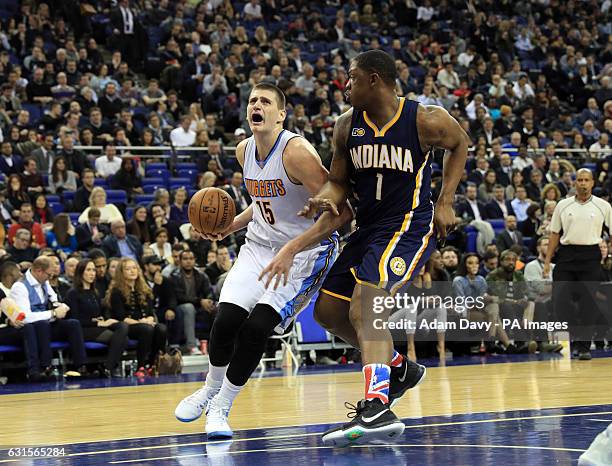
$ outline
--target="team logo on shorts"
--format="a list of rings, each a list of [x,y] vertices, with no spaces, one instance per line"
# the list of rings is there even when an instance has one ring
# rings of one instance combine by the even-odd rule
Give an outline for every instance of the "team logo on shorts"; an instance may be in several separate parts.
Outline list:
[[[361,137],[365,135],[365,129],[361,128],[353,128],[352,131],[352,136],[357,137]]]
[[[390,267],[393,273],[399,276],[405,275],[404,274],[406,270],[406,264],[404,260],[400,257],[395,257],[391,259],[390,263]]]

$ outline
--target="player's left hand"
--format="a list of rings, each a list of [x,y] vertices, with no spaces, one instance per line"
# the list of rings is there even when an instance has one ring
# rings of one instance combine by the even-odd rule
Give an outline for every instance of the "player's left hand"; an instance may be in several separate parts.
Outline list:
[[[283,286],[287,285],[290,270],[294,260],[294,254],[285,247],[283,246],[269,264],[262,271],[258,279],[260,282],[266,278],[265,287],[267,290],[274,278],[275,281],[273,290],[276,290],[282,281]],[[266,275],[268,275],[267,280]]]
[[[437,233],[438,239],[443,240],[452,232],[456,224],[456,219],[454,211],[451,204],[441,204],[437,203],[435,207],[434,216],[434,223]]]

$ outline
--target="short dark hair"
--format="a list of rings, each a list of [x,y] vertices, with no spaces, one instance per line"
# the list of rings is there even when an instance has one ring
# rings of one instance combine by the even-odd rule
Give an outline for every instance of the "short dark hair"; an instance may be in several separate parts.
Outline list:
[[[107,257],[103,250],[102,250],[98,248],[95,248],[90,250],[87,257],[93,260],[100,258],[104,258],[106,259]]]
[[[353,59],[357,67],[369,73],[377,73],[386,84],[390,86],[395,86],[397,75],[397,71],[394,59],[387,53],[381,50],[369,50],[358,55]]]
[[[253,88],[253,90],[257,90],[257,89],[270,91],[274,93],[277,98],[277,102],[279,109],[284,110],[286,106],[286,100],[285,95],[281,89],[275,85],[270,83],[264,82],[256,84]]]

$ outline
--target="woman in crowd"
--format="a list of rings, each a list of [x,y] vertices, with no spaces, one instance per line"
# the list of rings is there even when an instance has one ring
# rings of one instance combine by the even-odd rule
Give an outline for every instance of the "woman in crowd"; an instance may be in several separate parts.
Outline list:
[[[105,297],[105,304],[110,310],[110,316],[120,322],[124,322],[129,325],[128,334],[129,338],[138,340],[137,355],[139,369],[137,375],[150,375],[152,371],[152,366],[159,352],[166,349],[167,333],[165,325],[157,323],[153,306],[153,294],[143,277],[142,271],[135,260],[128,258],[121,258]]]
[[[511,180],[511,184],[506,187],[506,199],[512,200],[515,196],[516,188],[520,186],[524,186],[523,182],[524,180],[522,174],[520,170],[514,169],[512,172]]]
[[[132,200],[135,194],[143,194],[142,181],[141,177],[138,175],[134,161],[130,158],[123,158],[121,162],[121,167],[112,177],[110,183],[112,188],[126,191],[129,199]]]
[[[169,220],[175,223],[179,226],[186,223],[189,223],[188,214],[188,206],[187,202],[188,194],[187,190],[183,186],[174,191],[174,200],[171,206],[170,211],[170,216]]]
[[[126,224],[127,233],[136,236],[144,245],[148,245],[151,241],[151,236],[149,231],[148,214],[146,207],[142,206],[135,207],[133,214],[133,218]]]
[[[483,183],[478,187],[478,199],[486,204],[493,199],[493,189],[497,182],[496,172],[492,169],[490,169],[486,172]]]
[[[541,193],[541,206],[544,207],[545,203],[551,201],[558,202],[561,198],[561,193],[559,189],[555,183],[548,183],[542,188]]]
[[[488,285],[486,279],[478,274],[480,263],[478,255],[474,253],[467,253],[462,256],[455,278],[452,283],[452,287],[455,298],[462,298],[463,305],[461,310],[455,305],[455,312],[472,321],[487,321],[492,324],[488,336],[488,340],[485,344],[488,352],[516,352],[516,348],[510,344],[508,337],[501,323],[499,312],[499,305],[492,296],[488,295]],[[496,340],[501,341],[506,350],[495,345]],[[466,302],[470,302],[474,304],[467,305]]]
[[[30,203],[30,198],[25,190],[20,176],[16,174],[11,174],[8,178],[6,183],[7,187],[7,193],[6,200],[12,216],[16,219],[19,215],[19,211],[23,203]]]
[[[94,341],[108,345],[108,354],[105,363],[104,374],[108,377],[121,377],[121,357],[128,343],[128,324],[117,320],[105,318],[102,311],[101,300],[95,289],[96,271],[94,263],[91,259],[82,259],[77,265],[73,281],[73,287],[67,292],[66,303],[70,308],[70,317],[78,319],[83,329],[83,336],[86,341]]]
[[[52,228],[52,223],[54,219],[53,211],[48,204],[45,194],[41,193],[37,193],[34,197],[33,209],[34,211],[34,221],[40,223],[45,231],[46,230]]]
[[[64,253],[62,259],[64,260],[68,255],[77,250],[77,240],[75,234],[75,229],[71,222],[68,214],[60,213],[54,219],[52,228],[46,235],[47,245],[57,251]]]
[[[56,194],[60,194],[64,191],[76,191],[77,187],[76,174],[72,171],[67,169],[65,158],[60,156],[54,159],[51,171],[51,175],[49,178],[49,192]]]
[[[172,263],[172,248],[168,240],[168,233],[167,229],[162,227],[157,229],[154,234],[154,243],[151,244],[151,248],[157,256],[167,262]]]
[[[100,222],[101,223],[109,224],[116,220],[123,220],[123,216],[117,207],[113,204],[106,204],[106,191],[101,187],[94,187],[89,198],[90,207],[87,207],[79,217],[78,222],[82,224],[87,222],[89,210],[91,207],[95,207],[99,209],[101,213]]]

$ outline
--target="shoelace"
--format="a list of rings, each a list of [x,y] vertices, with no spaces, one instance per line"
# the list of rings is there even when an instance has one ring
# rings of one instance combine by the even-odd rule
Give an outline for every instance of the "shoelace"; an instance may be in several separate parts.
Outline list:
[[[206,387],[202,387],[204,388],[199,389],[187,398],[186,401],[191,404],[200,408],[203,408],[206,403],[208,397],[206,397],[203,401],[200,396],[206,391]]]
[[[355,405],[349,402],[345,402],[344,405],[346,408],[350,410],[347,414],[347,418],[352,419],[353,419],[358,416],[364,411],[366,406],[364,401],[362,400]]]

